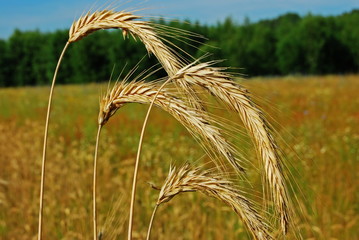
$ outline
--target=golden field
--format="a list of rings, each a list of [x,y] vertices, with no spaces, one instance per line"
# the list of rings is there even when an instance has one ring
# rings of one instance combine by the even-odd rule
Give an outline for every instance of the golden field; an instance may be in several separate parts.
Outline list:
[[[300,214],[294,220],[297,229],[304,239],[359,239],[359,126],[359,76],[353,75],[342,76],[298,77],[255,79],[243,83],[253,94],[271,120],[284,155],[287,168],[297,198],[295,208],[301,209]],[[99,95],[106,86],[91,84],[83,86],[60,86],[55,90],[54,107],[50,124],[49,143],[44,209],[44,239],[91,239],[92,216],[91,212],[93,155],[95,142]],[[48,87],[0,89],[0,239],[35,239],[37,232],[38,205],[42,144],[48,93]],[[125,239],[133,167],[139,135],[147,106],[131,104],[118,111],[113,119],[104,128],[100,144],[98,178],[98,201],[100,229],[105,239]],[[135,213],[134,239],[145,239],[148,222],[159,192],[151,188],[148,182],[160,186],[166,177],[170,164],[179,165],[186,161],[196,163],[204,152],[191,136],[170,116],[156,109],[151,116],[149,127],[146,134],[139,174],[139,182]],[[251,239],[235,213],[220,202],[197,193],[187,193],[176,197],[160,208],[154,224],[152,239]],[[243,150],[250,159],[255,161],[254,149],[247,139],[243,139]]]

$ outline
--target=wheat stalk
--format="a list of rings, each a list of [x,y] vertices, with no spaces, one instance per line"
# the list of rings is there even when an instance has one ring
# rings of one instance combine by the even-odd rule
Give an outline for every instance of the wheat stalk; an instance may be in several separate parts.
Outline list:
[[[275,204],[280,215],[280,221],[283,232],[286,233],[289,220],[288,198],[284,178],[281,167],[281,160],[279,156],[277,146],[271,134],[270,129],[261,111],[251,99],[248,91],[241,86],[234,82],[229,74],[223,72],[224,68],[212,67],[213,62],[208,62],[195,65],[189,65],[179,71],[176,75],[172,76],[174,81],[185,82],[190,85],[196,85],[206,89],[213,95],[218,98],[231,109],[238,113],[247,130],[254,140],[254,141],[263,163],[267,180],[269,184]]]
[[[98,237],[97,230],[97,206],[96,202],[97,188],[97,165],[98,151],[100,135],[101,133],[102,125],[99,125],[96,137],[96,141],[94,157],[93,168],[93,211],[93,236],[94,240],[97,240],[97,235]]]
[[[38,226],[38,237],[37,235],[38,240],[41,240],[42,238],[43,211],[44,188],[45,183],[46,167],[47,145],[48,132],[52,102],[53,94],[55,86],[57,75],[59,69],[64,55],[69,45],[68,41],[64,47],[62,51],[55,69],[53,77],[49,95],[47,111],[45,123],[45,126],[43,142],[43,151],[42,155],[41,172],[40,188],[39,205]]]
[[[235,188],[232,182],[221,177],[219,175],[209,171],[202,171],[198,168],[191,168],[189,164],[186,164],[185,166],[177,170],[175,167],[171,168],[167,177],[160,191],[154,212],[152,215],[149,227],[147,238],[148,240],[150,234],[155,212],[156,212],[159,205],[169,201],[177,195],[183,192],[192,192],[197,191],[220,200],[224,203],[232,208],[238,215],[256,240],[269,240],[273,239],[268,230],[268,226],[264,221],[260,214],[256,211],[251,202],[243,196],[239,190]]]

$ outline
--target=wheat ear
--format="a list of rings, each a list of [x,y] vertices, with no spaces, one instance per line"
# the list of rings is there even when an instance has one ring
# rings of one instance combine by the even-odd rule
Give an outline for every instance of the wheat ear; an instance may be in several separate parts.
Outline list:
[[[247,130],[252,137],[258,150],[264,166],[267,181],[269,184],[276,207],[280,215],[280,221],[283,232],[286,233],[289,220],[288,198],[285,184],[285,180],[281,166],[281,160],[278,153],[278,148],[271,134],[270,128],[261,111],[251,99],[248,91],[241,86],[234,82],[229,74],[223,72],[224,68],[219,68],[211,67],[212,62],[194,65],[190,65],[180,70],[177,74],[172,77],[176,81],[184,81],[188,84],[192,85],[196,85],[206,89],[213,95],[218,98],[231,109],[238,113]]]
[[[142,20],[144,17],[135,15],[129,12],[121,11],[104,10],[91,13],[88,13],[73,23],[69,32],[69,42],[75,42],[80,40],[93,32],[103,29],[122,29],[124,38],[130,35],[136,40],[136,37],[142,41],[148,52],[154,54],[170,77],[175,74],[182,68],[187,65],[181,56],[173,49],[165,44],[165,41],[174,47],[172,48],[179,49],[178,47],[161,36],[162,35],[174,37],[181,32],[180,30],[168,28],[158,25]],[[189,101],[193,107],[200,109],[204,107],[200,103],[199,99],[195,93],[190,87],[186,88],[190,95]],[[180,83],[182,88],[186,86],[186,82]],[[182,32],[186,35],[191,33]]]
[[[180,30],[167,28],[163,29],[161,25],[156,26],[148,21],[140,20],[144,17],[135,15],[129,12],[121,11],[120,12],[109,10],[103,10],[90,13],[88,13],[73,23],[69,32],[69,42],[75,42],[98,30],[105,29],[122,29],[124,37],[131,35],[134,39],[138,38],[143,42],[148,52],[154,54],[161,64],[169,76],[173,76],[175,74],[186,65],[182,57],[174,50],[163,42],[170,43],[175,49],[179,48],[158,34],[160,33],[172,37],[180,32]],[[186,88],[190,95],[189,101],[193,107],[200,109],[203,108],[197,96],[191,88]],[[186,82],[179,83],[182,88],[186,86]]]
[[[75,42],[98,30],[105,29],[122,29],[124,37],[130,35],[134,38],[140,39],[144,44],[148,52],[154,54],[161,63],[168,74],[172,75],[180,69],[182,65],[180,58],[178,58],[175,52],[169,47],[165,45],[152,26],[150,22],[141,20],[143,18],[128,12],[120,11],[120,12],[109,10],[104,10],[91,13],[88,13],[73,23],[69,32],[69,42]]]
[[[160,92],[156,83],[149,83],[141,81],[137,82],[131,81],[133,82],[126,83],[122,82],[116,85],[103,100],[100,105],[99,122],[101,125],[105,124],[114,113],[126,103],[135,103],[150,104],[153,100],[157,92],[158,94],[153,104],[169,113],[184,126],[188,129],[188,131],[206,142],[221,155],[238,171],[243,171],[243,168],[239,165],[238,160],[235,156],[236,152],[222,135],[220,129],[210,124],[210,120],[206,114],[193,108],[188,107],[184,101],[167,93],[166,88]]]
[[[192,192],[197,191],[220,200],[224,203],[232,208],[238,215],[256,240],[269,240],[273,239],[268,230],[268,226],[264,221],[260,214],[256,211],[251,202],[243,196],[239,190],[235,188],[232,182],[221,177],[209,171],[202,171],[198,168],[191,168],[187,163],[185,166],[177,170],[175,167],[171,168],[167,177],[161,189],[156,205],[155,212],[160,204],[170,201],[175,196],[183,192]],[[154,216],[152,213],[151,221],[149,227],[152,227]],[[150,228],[147,232],[150,233]],[[146,238],[149,239],[149,234]]]

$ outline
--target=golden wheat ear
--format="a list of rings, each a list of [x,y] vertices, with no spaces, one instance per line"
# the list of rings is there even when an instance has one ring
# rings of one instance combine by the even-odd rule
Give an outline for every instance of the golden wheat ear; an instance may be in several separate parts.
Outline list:
[[[192,64],[187,66],[179,71],[172,77],[174,81],[187,83],[180,86],[199,86],[209,91],[214,96],[222,102],[232,110],[238,113],[247,131],[252,138],[258,151],[264,167],[267,181],[271,190],[272,196],[274,200],[276,208],[280,215],[280,221],[283,232],[286,233],[289,221],[288,196],[285,184],[285,179],[282,170],[282,164],[277,145],[272,135],[268,124],[261,110],[251,99],[250,92],[232,80],[232,76],[224,72],[225,68],[211,67],[216,62],[206,62],[208,63]]]
[[[96,31],[103,29],[122,29],[124,37],[131,35],[134,39],[138,38],[144,44],[149,53],[154,54],[169,75],[173,75],[184,65],[182,60],[174,50],[166,45],[156,31],[150,22],[142,20],[143,17],[135,15],[129,12],[121,11],[120,12],[109,10],[104,10],[91,13],[88,13],[73,23],[69,32],[69,42],[76,42]]]
[[[216,198],[232,208],[233,211],[238,215],[254,238],[260,240],[272,240],[273,238],[269,232],[269,228],[260,214],[255,209],[252,203],[242,195],[240,191],[236,188],[232,182],[211,171],[202,171],[198,168],[193,168],[188,164],[187,164],[181,168],[177,169],[175,167],[171,168],[167,177],[161,189],[149,227],[147,239],[149,239],[149,234],[150,234],[155,212],[157,211],[157,207],[162,204],[169,201],[178,194],[185,192],[193,192],[198,191],[208,196]]]
[[[150,104],[154,100],[154,104],[170,114],[184,126],[192,134],[197,138],[203,140],[209,148],[204,150],[212,149],[227,160],[238,171],[242,172],[243,168],[240,166],[239,161],[236,157],[238,154],[230,144],[222,135],[221,130],[211,124],[211,120],[206,113],[190,107],[181,99],[170,94],[166,88],[158,93],[159,88],[157,82],[153,83],[132,81],[133,82],[122,82],[114,86],[110,92],[103,99],[100,105],[99,122],[100,125],[105,124],[114,113],[125,104],[130,103]],[[157,93],[157,97],[154,99],[154,98]]]

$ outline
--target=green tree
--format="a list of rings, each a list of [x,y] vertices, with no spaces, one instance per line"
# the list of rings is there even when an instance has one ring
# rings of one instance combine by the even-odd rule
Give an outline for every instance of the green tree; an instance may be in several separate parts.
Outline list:
[[[14,83],[21,86],[24,85],[30,85],[41,84],[47,81],[51,74],[49,70],[49,65],[51,62],[52,57],[50,53],[49,43],[48,42],[46,36],[38,31],[27,32],[23,32],[16,30],[9,40],[9,45],[11,53],[9,60],[9,64],[14,65],[11,69]]]
[[[359,24],[359,10],[352,11],[335,17],[314,16],[310,14],[302,18],[294,13],[285,14],[274,19],[252,23],[247,17],[241,25],[237,23],[231,18],[227,18],[223,21],[211,26],[201,25],[197,22],[192,24],[188,21],[173,21],[167,22],[162,19],[154,23],[168,25],[161,28],[163,40],[173,49],[175,44],[180,54],[188,59],[188,54],[199,58],[208,52],[212,54],[202,61],[217,60],[226,60],[218,65],[236,67],[241,72],[249,76],[275,74],[291,74],[295,73],[312,74],[359,72],[359,28],[355,27]],[[58,78],[58,83],[78,83],[107,81],[115,65],[116,67],[112,75],[116,78],[121,71],[128,72],[140,62],[137,73],[150,69],[155,65],[159,68],[158,60],[153,56],[149,55],[145,47],[140,41],[130,38],[124,40],[120,31],[99,31],[70,46],[64,58]],[[68,30],[60,30],[53,33],[41,33],[37,31],[30,31],[24,32],[16,30],[9,39],[0,41],[0,86],[47,84],[51,78],[58,58],[68,38]],[[162,70],[157,72],[153,78],[163,77],[167,74]]]
[[[275,52],[276,40],[273,27],[269,24],[265,22],[257,24],[253,26],[253,33],[251,41],[248,44],[247,54],[248,60],[247,58],[248,64],[248,70],[251,74],[256,75],[275,74],[278,72],[277,67],[277,61]]]
[[[299,36],[298,29],[294,27],[290,32],[280,38],[278,42],[277,41],[276,53],[278,61],[278,68],[281,74],[287,74],[304,73],[308,67],[305,60],[305,52],[304,47]]]
[[[8,70],[7,68],[8,64],[7,60],[8,52],[7,46],[7,42],[3,40],[0,40],[0,87],[8,86],[13,84],[8,80],[12,80],[7,78],[7,74]]]
[[[357,27],[359,23],[359,10],[354,10],[349,13],[346,13],[340,16],[336,20],[339,26],[339,30],[337,35],[339,40],[350,54],[350,59],[345,60],[348,67],[347,71],[355,72],[359,72],[359,28]]]

